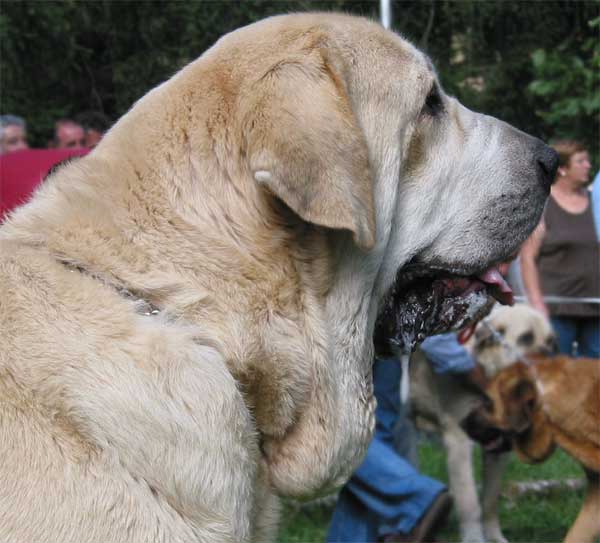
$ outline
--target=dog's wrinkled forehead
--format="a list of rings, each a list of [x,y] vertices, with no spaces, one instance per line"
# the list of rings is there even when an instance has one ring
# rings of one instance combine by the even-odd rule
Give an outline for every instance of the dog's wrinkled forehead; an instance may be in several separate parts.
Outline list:
[[[491,318],[491,324],[503,335],[512,341],[514,341],[524,333],[536,339],[540,339],[544,338],[552,332],[551,326],[547,319],[540,313],[531,307],[521,304],[519,304],[511,308],[504,308]]]
[[[350,69],[345,72],[351,80],[350,84],[365,99],[376,99],[379,104],[392,101],[399,108],[410,110],[417,106],[415,96],[425,95],[437,81],[437,74],[430,58],[401,36],[391,32],[383,32],[379,25],[362,20],[353,20],[352,23],[360,25],[348,31],[348,29],[332,28],[331,42],[339,46],[339,51]],[[356,39],[357,34],[360,38]]]
[[[375,110],[396,105],[398,110],[412,110],[416,108],[417,96],[425,96],[437,78],[433,64],[427,56],[400,35],[384,30],[379,24],[369,20],[335,13],[308,13],[289,16],[276,16],[232,33],[221,39],[221,48],[227,50],[227,58],[238,58],[237,71],[247,71],[251,74],[261,70],[260,66],[293,63],[299,65],[312,53],[318,52],[332,71],[339,85],[349,92],[351,99],[357,107],[368,103]]]

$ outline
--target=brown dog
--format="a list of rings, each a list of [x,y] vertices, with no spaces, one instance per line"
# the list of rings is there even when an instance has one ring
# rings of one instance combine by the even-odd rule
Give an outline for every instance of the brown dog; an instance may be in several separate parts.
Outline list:
[[[600,533],[600,425],[600,359],[576,359],[560,356],[555,358],[541,357],[532,357],[532,365],[519,362],[503,370],[488,384],[486,391],[491,402],[474,413],[464,425],[471,438],[486,440],[495,433],[510,435],[517,456],[523,461],[533,463],[541,462],[548,458],[557,445],[581,463],[587,475],[588,487],[583,507],[565,539],[565,543],[580,543],[593,542]]]

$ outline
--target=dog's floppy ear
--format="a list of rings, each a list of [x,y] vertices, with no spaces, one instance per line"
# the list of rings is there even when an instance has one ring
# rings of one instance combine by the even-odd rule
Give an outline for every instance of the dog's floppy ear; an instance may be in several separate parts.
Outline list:
[[[373,179],[369,164],[367,145],[353,113],[344,83],[327,60],[327,54],[317,46],[310,53],[302,52],[275,65],[264,74],[253,88],[253,96],[258,97],[246,111],[244,128],[249,164],[254,179],[282,201],[305,221],[330,228],[350,230],[358,246],[365,250],[372,248],[375,241],[375,222],[373,198]]]
[[[518,434],[526,431],[532,425],[534,412],[537,406],[537,391],[535,385],[532,381],[526,374],[521,374],[519,378],[511,382],[506,391],[504,400],[506,408],[506,415],[510,428]]]
[[[527,375],[524,367],[517,368],[521,377],[512,382],[507,394],[506,413],[510,428],[514,431],[513,441],[518,458],[522,461],[532,463],[542,462],[550,456],[556,447],[552,425],[548,424],[546,416],[540,407],[537,389],[531,376]]]

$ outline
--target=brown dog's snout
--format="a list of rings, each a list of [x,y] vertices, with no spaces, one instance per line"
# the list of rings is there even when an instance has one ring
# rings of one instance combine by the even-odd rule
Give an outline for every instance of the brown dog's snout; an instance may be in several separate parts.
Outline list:
[[[491,402],[485,402],[481,405],[472,411],[460,422],[460,426],[470,439],[479,443],[487,452],[498,453],[509,451],[512,447],[512,443],[511,434],[490,423],[490,413],[492,409]]]

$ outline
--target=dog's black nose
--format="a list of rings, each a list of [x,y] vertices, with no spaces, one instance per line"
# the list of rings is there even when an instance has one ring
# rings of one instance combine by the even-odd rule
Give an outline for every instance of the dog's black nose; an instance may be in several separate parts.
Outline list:
[[[556,172],[558,167],[559,159],[557,152],[549,146],[541,143],[538,148],[536,158],[539,171],[539,179],[545,189],[549,190],[555,179]]]

